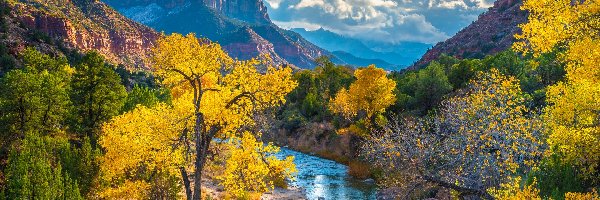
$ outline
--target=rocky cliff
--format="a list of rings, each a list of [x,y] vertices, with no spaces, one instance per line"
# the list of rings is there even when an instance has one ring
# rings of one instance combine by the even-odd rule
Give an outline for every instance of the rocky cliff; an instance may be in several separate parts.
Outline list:
[[[271,23],[267,11],[267,9],[262,0],[203,0],[206,5],[215,10],[229,17],[237,19],[243,21],[253,23],[257,23],[266,24]]]
[[[201,37],[206,37],[213,41],[219,42],[230,55],[242,59],[248,59],[261,54],[267,54],[276,62],[282,64],[291,64],[301,68],[313,68],[315,64],[314,59],[323,55],[333,55],[328,52],[314,45],[295,33],[278,27],[270,21],[266,8],[262,0],[105,0],[109,5],[113,6],[122,13],[134,20],[145,24],[158,30],[168,33],[179,33],[186,34],[192,32]]]
[[[527,12],[520,9],[523,0],[497,0],[492,8],[483,14],[474,22],[449,39],[436,45],[430,50],[417,62],[410,68],[416,69],[424,66],[433,60],[437,59],[441,54],[445,54],[460,58],[481,58],[487,55],[496,53],[510,48],[512,44],[515,40],[513,36],[521,30],[517,25],[527,21]]]
[[[44,34],[66,46],[66,48],[81,51],[94,50],[98,51],[115,64],[121,64],[136,68],[146,68],[148,64],[148,58],[151,46],[161,35],[152,29],[131,20],[121,15],[105,4],[97,0],[21,0],[8,3],[12,12],[9,17],[13,20],[21,30],[8,31],[12,38],[8,45],[13,51],[18,51],[26,46],[35,46],[36,39],[19,34],[19,32],[33,32],[37,34]]]

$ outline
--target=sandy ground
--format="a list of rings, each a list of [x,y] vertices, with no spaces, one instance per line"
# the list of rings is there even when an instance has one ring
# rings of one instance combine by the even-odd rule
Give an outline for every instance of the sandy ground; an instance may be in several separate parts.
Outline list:
[[[286,189],[280,188],[275,188],[275,190],[266,193],[262,195],[261,200],[300,200],[307,199],[302,188],[295,187],[291,187]],[[204,193],[210,196],[214,199],[222,199],[224,193],[222,187],[213,182],[214,181],[203,180],[202,187]]]

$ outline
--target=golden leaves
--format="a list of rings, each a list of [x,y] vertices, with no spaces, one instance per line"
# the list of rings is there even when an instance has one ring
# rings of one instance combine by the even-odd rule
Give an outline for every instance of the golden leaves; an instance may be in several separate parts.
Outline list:
[[[370,118],[375,114],[385,112],[385,109],[390,106],[395,102],[396,98],[393,92],[396,86],[395,81],[387,78],[386,73],[383,69],[376,68],[373,64],[366,68],[356,70],[354,74],[357,80],[351,84],[348,90],[344,89],[341,89],[333,100],[330,107],[336,113],[340,113],[349,118],[356,116],[361,111],[366,112],[366,117]]]
[[[248,132],[244,132],[241,138],[231,138],[231,142],[229,145],[229,150],[230,154],[226,162],[226,166],[224,174],[218,177],[227,192],[237,197],[242,197],[249,191],[259,193],[263,193],[273,189],[276,185],[280,186],[285,183],[285,178],[292,178],[296,170],[292,155],[281,161],[273,155],[280,150],[271,144],[266,145],[261,142],[256,140],[254,136]]]
[[[119,191],[124,187],[131,188],[144,185],[146,180],[137,178],[149,173],[160,172],[172,176],[181,177],[179,169],[191,166],[194,162],[189,154],[200,154],[201,150],[191,145],[201,139],[203,147],[208,149],[211,140],[218,138],[235,141],[239,137],[241,129],[247,129],[254,125],[253,116],[258,111],[282,104],[286,95],[298,85],[292,78],[290,68],[277,68],[258,60],[241,61],[230,58],[217,43],[198,39],[192,34],[185,36],[174,34],[159,40],[157,45],[153,50],[153,70],[163,85],[171,89],[174,98],[172,105],[160,104],[151,108],[141,107],[117,117],[104,125],[100,143],[107,153],[102,159],[101,169],[104,180],[112,184],[105,191]],[[240,176],[231,176],[223,180],[235,182],[247,177],[254,185],[248,188],[264,191],[270,183],[262,183],[265,172],[265,162],[270,164],[267,171],[271,181],[274,177],[288,178],[293,169],[292,158],[282,161],[270,156],[263,155],[278,151],[271,146],[261,147],[249,133],[244,133],[241,144],[234,147],[243,149],[235,149],[229,170],[237,170],[236,160],[249,163],[237,163],[256,167]],[[256,65],[267,65],[267,73],[258,73]],[[280,173],[275,177],[274,172]],[[253,149],[247,145],[254,145]]]
[[[547,101],[549,106],[544,109],[546,123],[550,130],[548,143],[564,153],[568,159],[576,162],[585,172],[590,172],[599,167],[600,155],[600,69],[598,65],[600,61],[600,12],[600,3],[596,0],[582,1],[560,0],[529,0],[524,2],[523,9],[528,10],[530,14],[528,23],[520,25],[524,33],[514,36],[521,41],[515,44],[514,48],[525,53],[532,53],[536,56],[554,49],[565,49],[560,58],[567,63],[567,80],[549,87],[547,91]]]

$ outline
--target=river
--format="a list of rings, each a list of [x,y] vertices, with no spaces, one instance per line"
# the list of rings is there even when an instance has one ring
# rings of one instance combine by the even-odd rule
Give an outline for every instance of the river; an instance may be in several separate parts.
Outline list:
[[[347,170],[348,166],[333,161],[310,155],[282,147],[280,152],[276,155],[280,158],[284,158],[288,156],[295,156],[294,162],[298,171],[296,179],[290,184],[304,189],[308,199],[313,200],[318,200],[322,199],[327,200],[368,200],[376,198],[377,186],[373,183],[358,180],[348,175]]]

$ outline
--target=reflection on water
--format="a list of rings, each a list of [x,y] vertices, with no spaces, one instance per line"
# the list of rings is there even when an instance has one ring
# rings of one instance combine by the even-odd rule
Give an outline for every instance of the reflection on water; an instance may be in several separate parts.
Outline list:
[[[305,154],[285,148],[281,148],[281,152],[277,156],[281,158],[291,155],[295,157],[294,162],[298,170],[297,179],[291,184],[303,188],[306,192],[308,199],[315,200],[323,199],[328,200],[361,199],[375,199],[375,194],[377,189],[376,185],[352,178],[347,173],[347,166],[337,163],[333,161]]]

